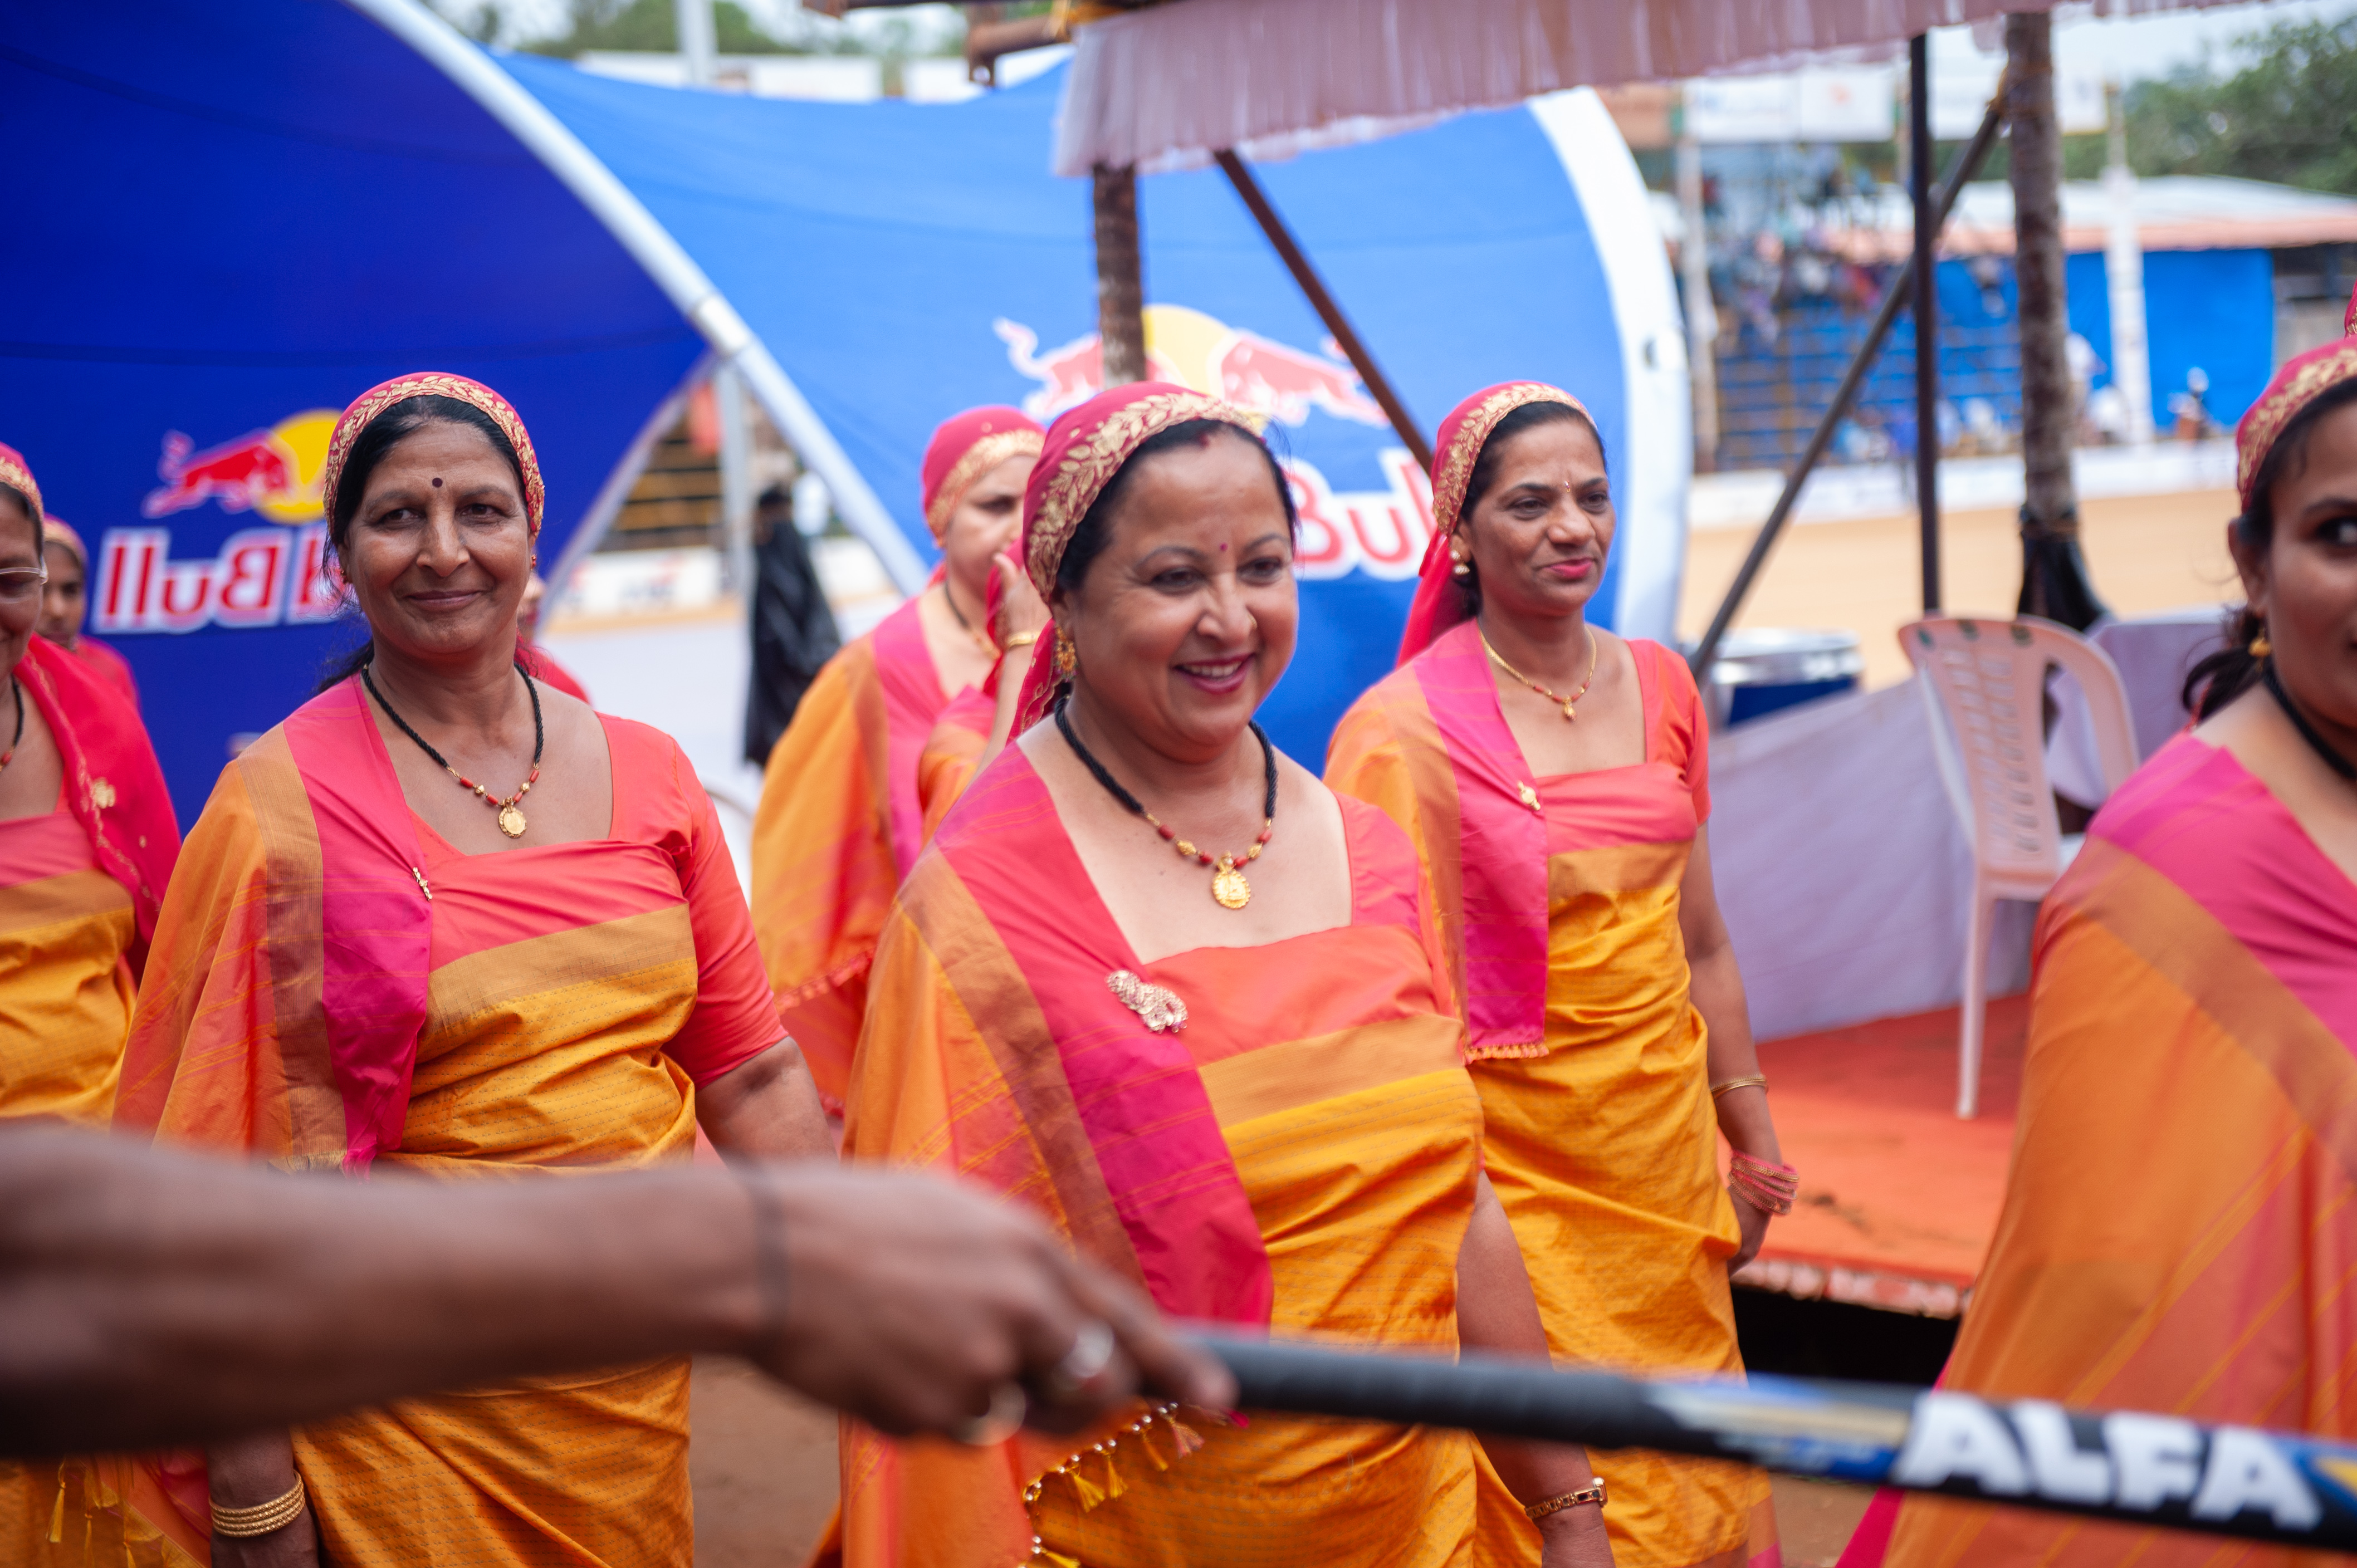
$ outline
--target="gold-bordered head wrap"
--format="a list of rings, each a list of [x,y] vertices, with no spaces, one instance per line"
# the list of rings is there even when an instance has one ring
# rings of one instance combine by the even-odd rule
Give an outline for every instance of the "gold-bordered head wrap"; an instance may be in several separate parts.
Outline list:
[[[1018,409],[1000,404],[970,409],[944,422],[931,436],[920,470],[925,520],[936,542],[942,541],[960,502],[976,479],[1007,459],[1018,456],[1036,458],[1044,447],[1044,429]]]
[[[1410,611],[1398,660],[1406,662],[1462,618],[1460,596],[1451,587],[1451,557],[1448,542],[1457,527],[1472,471],[1488,440],[1504,419],[1515,410],[1534,403],[1555,403],[1575,410],[1593,431],[1598,428],[1592,413],[1575,396],[1548,383],[1520,381],[1491,386],[1463,400],[1441,424],[1433,460],[1432,482],[1434,530],[1420,567],[1420,580]]]
[[[1101,393],[1061,414],[1047,431],[1044,449],[1032,472],[1025,496],[1023,541],[1025,566],[1041,597],[1050,596],[1063,554],[1082,519],[1138,446],[1161,431],[1198,419],[1232,424],[1259,441],[1263,419],[1223,401],[1167,382],[1131,383]]]
[[[26,497],[36,529],[39,531],[44,510],[40,491],[28,466],[17,450],[0,443],[0,481],[16,489]]]
[[[441,396],[465,403],[488,414],[514,447],[521,476],[528,523],[535,533],[541,527],[544,505],[544,487],[531,439],[515,410],[498,392],[468,378],[447,372],[414,372],[384,381],[368,391],[349,406],[334,426],[320,478],[322,503],[332,517],[344,465],[358,436],[379,416],[408,398],[428,395]]]
[[[2237,490],[2241,507],[2247,515],[2255,503],[2256,480],[2261,467],[2287,427],[2310,403],[2333,388],[2357,377],[2357,336],[2346,336],[2287,361],[2240,421],[2236,432]]]

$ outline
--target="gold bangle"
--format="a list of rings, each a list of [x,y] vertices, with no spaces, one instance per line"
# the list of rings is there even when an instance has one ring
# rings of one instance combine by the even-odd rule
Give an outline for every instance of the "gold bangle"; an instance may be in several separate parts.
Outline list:
[[[1729,1079],[1711,1085],[1710,1093],[1715,1100],[1727,1092],[1739,1089],[1756,1086],[1760,1088],[1765,1091],[1768,1087],[1768,1080],[1765,1075],[1757,1074]]]
[[[1601,1477],[1594,1477],[1587,1487],[1560,1495],[1525,1507],[1526,1515],[1534,1522],[1555,1513],[1576,1507],[1592,1503],[1601,1509],[1607,1503],[1606,1484]]]
[[[293,1487],[279,1497],[263,1504],[243,1508],[224,1509],[217,1501],[210,1504],[212,1531],[223,1537],[237,1540],[250,1539],[270,1534],[293,1522],[303,1511],[307,1500],[304,1482],[298,1472]]]
[[[1040,633],[1037,630],[1016,633],[1005,639],[1001,645],[1002,650],[1012,650],[1032,646],[1039,640]]]

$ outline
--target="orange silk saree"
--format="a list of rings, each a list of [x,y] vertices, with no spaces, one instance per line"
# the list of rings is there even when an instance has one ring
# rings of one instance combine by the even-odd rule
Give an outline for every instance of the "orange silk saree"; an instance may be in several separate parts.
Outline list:
[[[850,642],[820,671],[770,757],[753,832],[751,903],[761,954],[787,1029],[799,1044],[822,1096],[833,1108],[841,1104],[866,1003],[867,973],[894,891],[923,845],[923,811],[918,790],[918,759],[947,700],[924,639],[917,598],[910,598],[867,634]]]
[[[136,983],[179,843],[161,774],[136,712],[109,684],[66,651],[35,636],[15,672],[20,690],[48,727],[60,754],[64,779],[55,811],[0,822],[0,1119],[38,1115],[97,1128],[109,1125]]]
[[[1458,1055],[1460,1036],[1409,845],[1381,814],[1343,800],[1355,897],[1350,925],[1254,949],[1205,948],[1141,963],[1100,901],[1029,759],[1011,746],[977,777],[903,889],[880,944],[846,1122],[846,1156],[920,1165],[984,1184],[1037,1210],[1080,1251],[1142,1284],[1167,1313],[1351,1342],[1445,1350],[1455,1346],[1456,1257],[1472,1208],[1480,1111]],[[1258,1416],[1232,1427],[1200,1412],[1135,1411],[1076,1444],[1027,1434],[991,1450],[888,1439],[846,1421],[843,1439],[843,1562],[858,1566],[1056,1564],[1431,1564],[1461,1561],[1470,1526],[1474,1477],[1470,1441],[1451,1433]],[[1184,1026],[1158,1030],[1116,994],[1108,979],[1122,971],[1173,994],[1185,1009]]]
[[[2357,1438],[2357,1318],[2349,1297],[2357,1252],[2357,887],[2230,753],[2186,735],[2161,750],[2107,802],[2040,915],[2020,1116],[2005,1204],[1944,1380],[1977,1394],[2179,1414],[2192,1419]],[[2343,1559],[1910,1498],[1901,1509],[1888,1560],[1896,1563],[2285,1564]]]
[[[963,692],[943,708],[923,748],[919,763],[919,789],[924,838],[929,843],[975,774],[996,715],[996,667],[983,684]]]
[[[307,704],[228,768],[190,838],[162,915],[126,1061],[117,1122],[171,1143],[236,1152],[288,1170],[363,1175],[380,1164],[433,1180],[531,1179],[688,1159],[694,1141],[694,1091],[782,1036],[713,806],[671,739],[640,725],[603,718],[613,778],[613,820],[607,838],[470,856],[451,848],[410,811],[357,682],[346,682]],[[679,1359],[398,1402],[296,1429],[293,1444],[328,1557],[361,1568],[431,1563],[687,1563],[693,1548],[685,1459],[687,1364]],[[201,1562],[207,1526],[202,1459],[180,1455],[148,1472],[173,1506],[155,1520]]]
[[[1684,664],[1654,643],[1631,640],[1644,710],[1645,758],[1639,766],[1543,779],[1530,773],[1504,721],[1474,623],[1458,623],[1346,713],[1329,749],[1328,783],[1380,807],[1411,833],[1437,890],[1449,969],[1467,1019],[1472,1073],[1484,1109],[1484,1165],[1520,1240],[1555,1357],[1642,1370],[1740,1375],[1726,1262],[1739,1244],[1735,1217],[1719,1180],[1702,1019],[1690,1002],[1677,896],[1694,838],[1707,812],[1706,735]],[[1622,1568],[1781,1563],[1765,1475],[1727,1464],[1619,1452],[1596,1457],[1612,1499],[1605,1513]],[[1483,1552],[1502,1561],[1537,1562],[1537,1534],[1502,1499],[1484,1491]]]

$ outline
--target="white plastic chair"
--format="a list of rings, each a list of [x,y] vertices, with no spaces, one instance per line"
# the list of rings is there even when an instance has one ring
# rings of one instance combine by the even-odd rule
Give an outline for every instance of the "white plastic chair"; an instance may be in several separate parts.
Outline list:
[[[2048,668],[2059,665],[2084,692],[2107,794],[2126,780],[2140,760],[2123,682],[2112,660],[2090,641],[2060,625],[2028,616],[2008,621],[1940,617],[1902,627],[1899,639],[1921,677],[1942,779],[1974,852],[1974,882],[1963,969],[1957,1115],[1964,1120],[1976,1116],[1985,1021],[1987,956],[1997,900],[2040,901],[2078,851],[2082,836],[2061,834],[2044,757],[2043,702]]]

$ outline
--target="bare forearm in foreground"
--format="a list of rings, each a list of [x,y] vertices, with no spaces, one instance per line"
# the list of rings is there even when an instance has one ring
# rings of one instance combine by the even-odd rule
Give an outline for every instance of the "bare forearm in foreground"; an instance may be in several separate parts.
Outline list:
[[[1211,1362],[1169,1340],[1136,1294],[1071,1259],[1029,1220],[990,1200],[921,1176],[845,1172],[822,1161],[738,1175],[695,1170],[461,1187],[280,1176],[61,1132],[0,1133],[0,1449],[16,1454],[130,1447],[233,1436],[411,1392],[700,1350],[741,1353],[807,1393],[895,1431],[943,1430],[987,1407],[990,1389],[1008,1380],[1040,1381],[1092,1317],[1112,1325],[1122,1353],[1043,1420],[1083,1420],[1145,1380],[1179,1397],[1218,1403],[1231,1387]]]

